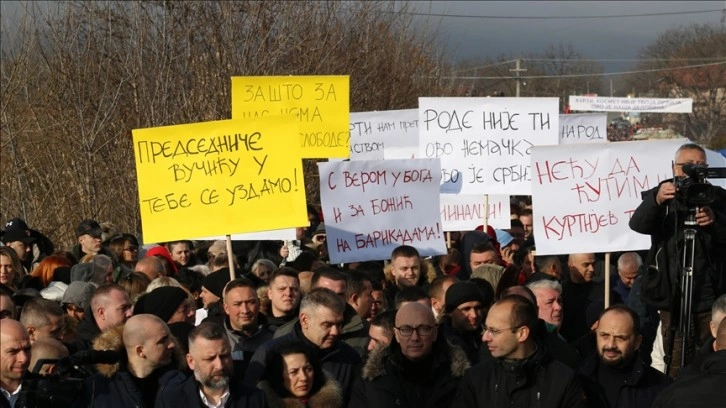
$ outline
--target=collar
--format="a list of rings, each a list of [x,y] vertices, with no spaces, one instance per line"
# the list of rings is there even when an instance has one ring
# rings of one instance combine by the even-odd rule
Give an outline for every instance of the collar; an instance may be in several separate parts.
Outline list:
[[[204,406],[208,408],[220,408],[224,407],[226,403],[230,396],[229,386],[227,386],[222,396],[221,396],[219,404],[215,404],[208,399],[204,393],[201,388],[198,388],[199,392],[199,395]]]
[[[0,388],[0,392],[2,392],[2,394],[8,402],[10,406],[10,407],[14,407],[16,403],[20,396],[20,394],[22,387],[22,381],[19,386],[12,393],[3,388]]]

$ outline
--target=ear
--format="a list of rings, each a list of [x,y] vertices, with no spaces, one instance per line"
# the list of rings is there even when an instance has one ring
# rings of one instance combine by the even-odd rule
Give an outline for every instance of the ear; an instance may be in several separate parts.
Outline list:
[[[299,318],[302,328],[303,328],[307,329],[309,324],[310,324],[310,318],[307,312],[300,312]]]
[[[29,336],[29,340],[32,342],[34,342],[36,340],[34,334],[36,330],[36,328],[32,326],[30,326],[26,328],[27,331]]]
[[[145,357],[142,345],[137,345],[136,347],[135,345],[134,351],[137,356],[142,358],[146,358]]]
[[[518,342],[522,343],[527,340],[530,336],[531,332],[529,327],[528,326],[524,326],[519,329],[518,340]]]
[[[46,373],[50,375],[55,374],[57,370],[56,364],[50,364],[48,365],[47,366]]]
[[[356,305],[357,306],[360,300],[360,296],[357,294],[353,294],[347,299],[347,303],[352,305]]]
[[[229,314],[228,307],[228,305],[223,301],[222,300],[223,307],[225,314]]]
[[[186,361],[189,368],[189,369],[193,371],[194,369],[194,360],[191,354],[187,353],[186,356]]]
[[[269,284],[266,290],[266,293],[268,298],[271,298],[271,290],[269,286]]]

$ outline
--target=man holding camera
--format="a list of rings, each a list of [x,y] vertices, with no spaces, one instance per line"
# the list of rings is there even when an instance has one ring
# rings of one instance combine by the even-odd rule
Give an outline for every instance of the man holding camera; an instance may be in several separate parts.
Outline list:
[[[660,309],[664,347],[668,355],[671,318],[677,324],[680,317],[680,299],[692,296],[690,337],[687,346],[683,348],[681,335],[677,336],[672,351],[671,375],[676,375],[681,367],[681,350],[685,349],[687,363],[692,356],[696,346],[707,340],[709,333],[710,308],[715,299],[726,291],[726,205],[726,190],[705,183],[699,176],[707,166],[705,149],[695,144],[690,143],[681,146],[676,153],[674,167],[674,180],[664,181],[654,188],[643,193],[643,200],[631,217],[629,224],[632,230],[651,236],[652,244],[645,264],[651,266],[645,271],[642,293],[643,301]],[[691,293],[685,293],[680,286],[684,266],[690,266],[690,245],[693,244],[693,280]],[[686,239],[686,230],[695,230],[695,239]],[[702,183],[694,189],[692,185]]]

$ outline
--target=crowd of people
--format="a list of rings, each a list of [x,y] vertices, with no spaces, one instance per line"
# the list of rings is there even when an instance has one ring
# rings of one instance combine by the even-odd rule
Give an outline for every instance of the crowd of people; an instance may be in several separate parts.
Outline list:
[[[77,241],[63,249],[21,219],[11,219],[3,229],[0,255],[0,407],[489,407],[617,407],[724,406],[720,387],[726,380],[726,192],[714,186],[713,202],[691,208],[670,180],[645,193],[630,222],[632,230],[652,236],[653,247],[649,251],[616,253],[617,265],[608,266],[596,252],[537,256],[533,230],[534,214],[528,197],[512,197],[511,228],[499,231],[488,227],[453,233],[447,254],[424,259],[413,246],[399,245],[386,260],[334,265],[327,262],[325,226],[316,208],[309,207],[310,228],[298,228],[296,241],[236,242],[229,253],[225,242],[178,241],[141,247],[135,235],[114,230],[113,225],[85,219],[76,228]],[[696,229],[690,337],[672,329],[683,321],[678,315],[685,229],[678,221],[690,220],[689,228]],[[703,148],[688,144],[676,151],[675,174],[683,178],[683,164],[706,164]],[[606,269],[614,271],[606,283]]]

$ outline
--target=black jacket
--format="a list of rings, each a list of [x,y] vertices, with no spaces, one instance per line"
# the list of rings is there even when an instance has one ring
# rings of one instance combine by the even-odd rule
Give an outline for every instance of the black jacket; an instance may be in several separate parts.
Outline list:
[[[93,342],[101,333],[101,331],[97,325],[93,316],[90,306],[87,306],[83,318],[78,325],[76,335],[76,341],[74,345],[75,350],[79,351],[91,349]]]
[[[448,407],[451,403],[461,379],[470,366],[467,356],[460,347],[450,344],[440,335],[435,342],[431,352],[430,369],[417,373],[410,372],[411,365],[407,365],[398,343],[394,340],[390,346],[378,349],[371,353],[363,369],[362,376],[356,383],[349,408],[360,408],[375,407],[379,408],[408,407],[414,408],[437,407]]]
[[[726,385],[726,350],[721,350],[710,355],[702,362],[700,373],[685,379],[680,379],[661,393],[653,404],[653,408],[662,408],[678,407],[691,408],[712,408],[723,407],[725,403],[724,392],[724,385]]]
[[[584,393],[574,370],[560,362],[552,359],[546,350],[539,348],[530,358],[518,363],[504,361],[500,359],[491,359],[471,368],[461,381],[453,406],[459,408],[482,407],[574,407],[583,408],[587,406]]]
[[[632,368],[620,390],[616,406],[611,408],[631,408],[650,407],[660,392],[672,383],[672,379],[659,371],[644,364],[638,352]],[[601,360],[597,352],[587,359],[580,370],[583,386],[591,408],[600,407],[609,407],[602,385],[598,383],[597,372]]]
[[[630,229],[651,236],[651,248],[645,263],[657,267],[648,269],[644,275],[643,296],[646,302],[662,310],[670,309],[674,286],[683,268],[684,230],[683,222],[686,218],[688,208],[677,199],[670,200],[658,206],[655,198],[660,185],[643,193],[643,200],[634,212],[629,222]],[[717,297],[726,292],[726,251],[722,251],[726,246],[726,190],[712,185],[715,200],[710,206],[716,217],[716,222],[706,227],[696,227],[697,232],[695,244],[693,288],[693,311],[707,311]],[[680,223],[676,227],[676,217]]]
[[[269,408],[343,408],[343,398],[342,391],[339,384],[334,380],[330,379],[326,379],[322,387],[316,392],[308,397],[306,404],[303,400],[290,396],[285,397],[278,394],[267,380],[260,382],[258,386],[265,394]]]
[[[589,282],[576,283],[569,279],[562,284],[563,317],[562,318],[563,323],[560,330],[560,334],[569,342],[574,342],[589,332],[590,328],[587,324],[586,310],[591,303],[598,300],[604,300],[605,296],[605,282],[593,280]],[[621,298],[610,289],[610,304],[624,303]]]
[[[199,393],[199,387],[193,374],[187,377],[178,376],[167,383],[166,390],[157,400],[156,408],[196,408],[204,406]],[[239,382],[235,384],[230,384],[230,396],[224,408],[266,408],[267,406],[265,395],[257,389]]]
[[[340,384],[344,395],[344,401],[348,401],[355,381],[359,374],[361,362],[360,356],[347,344],[339,340],[329,349],[323,350],[311,342],[304,336],[299,321],[290,333],[263,344],[254,354],[245,374],[244,381],[249,384],[256,384],[263,378],[268,351],[280,343],[291,341],[301,341],[318,351],[323,368],[329,376]]]

